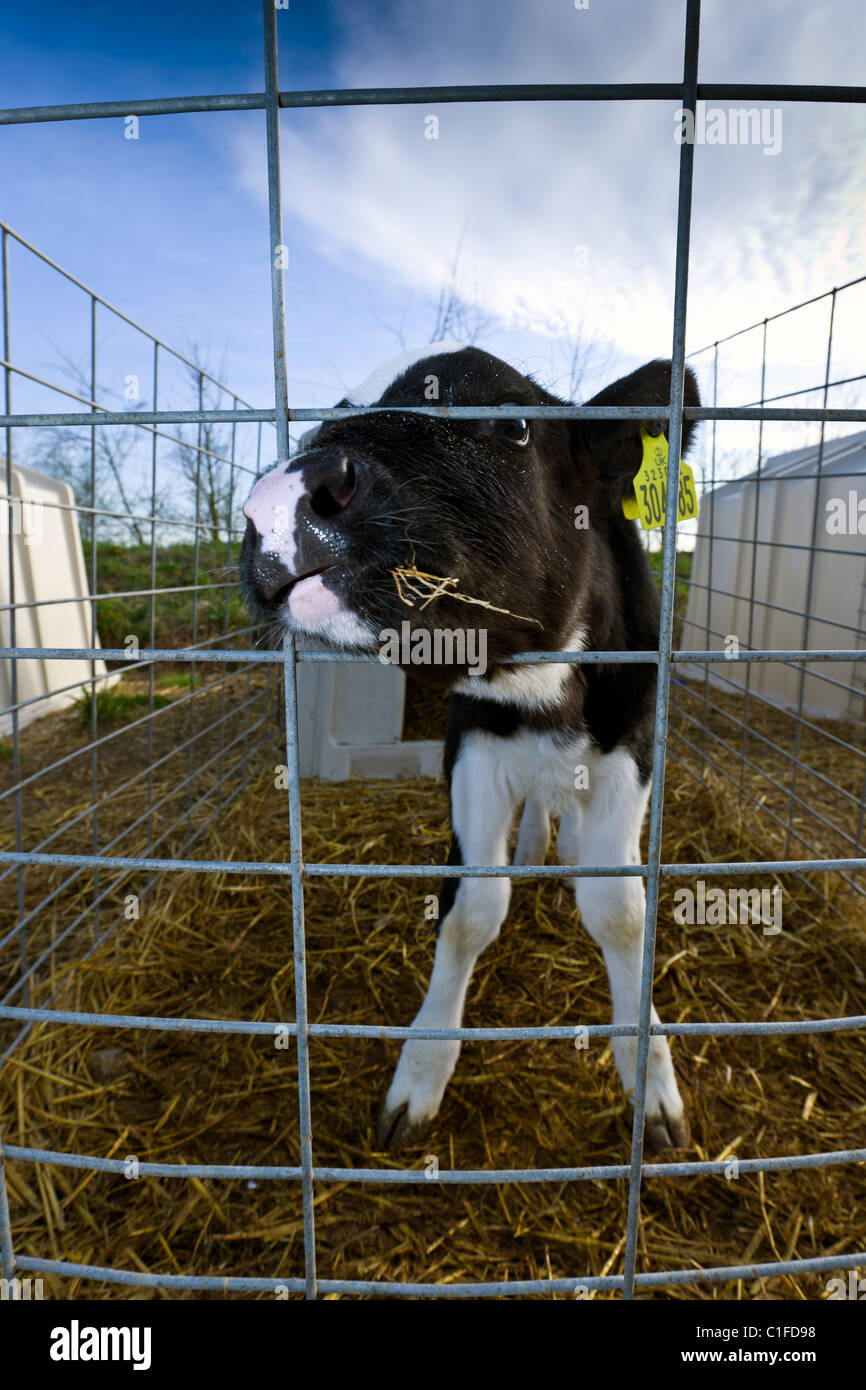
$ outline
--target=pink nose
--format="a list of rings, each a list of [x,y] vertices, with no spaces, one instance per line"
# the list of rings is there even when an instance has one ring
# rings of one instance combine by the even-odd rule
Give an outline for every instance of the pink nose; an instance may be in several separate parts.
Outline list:
[[[287,473],[279,468],[263,477],[256,483],[243,509],[245,516],[252,522],[262,539],[271,539],[287,531],[290,536],[294,525],[294,513],[299,499],[306,491],[300,473]]]
[[[267,474],[256,483],[243,509],[261,539],[263,551],[272,551],[290,559],[294,552],[294,539],[299,521],[318,531],[321,523],[339,519],[356,492],[356,467],[345,454],[331,450],[324,450],[300,463],[285,468],[279,467]]]

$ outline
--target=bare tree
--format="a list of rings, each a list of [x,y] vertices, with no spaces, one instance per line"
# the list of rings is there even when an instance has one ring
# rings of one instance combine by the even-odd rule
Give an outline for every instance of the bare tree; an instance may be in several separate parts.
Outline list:
[[[586,393],[587,379],[592,373],[601,374],[607,370],[611,354],[602,349],[597,331],[585,329],[585,320],[581,320],[580,324],[564,342],[564,348],[566,359],[566,387],[564,393],[571,400],[576,400]]]
[[[461,232],[452,263],[449,277],[439,294],[431,338],[433,342],[455,337],[476,345],[488,334],[495,321],[495,316],[483,308],[476,282],[474,295],[467,296],[458,289],[459,264],[462,252],[463,233]]]
[[[430,343],[454,338],[478,347],[496,325],[496,314],[484,307],[482,294],[476,281],[473,293],[468,295],[459,285],[463,238],[462,232],[455,250],[447,280],[434,301],[430,301],[431,322],[426,339]],[[561,319],[550,323],[550,335],[554,343],[552,359],[552,390],[570,400],[578,400],[587,393],[587,384],[590,378],[604,376],[612,365],[613,350],[604,348],[597,331],[586,329],[586,319],[581,314],[577,328],[563,335]],[[390,323],[376,315],[377,322],[395,336],[403,349],[407,347],[405,326],[411,302],[407,299],[399,324]]]
[[[425,337],[429,343],[455,338],[477,346],[490,331],[495,322],[495,315],[483,307],[477,283],[473,294],[468,295],[458,286],[463,237],[462,231],[455,251],[448,278],[435,300],[430,300],[431,325]],[[405,327],[411,300],[406,300],[399,325],[390,324],[375,313],[376,321],[384,328],[395,335],[402,349],[407,347]]]
[[[226,537],[231,530],[234,495],[231,461],[232,426],[203,422],[199,425],[158,427],[161,485],[153,497],[149,451],[154,427],[134,424],[136,412],[147,408],[148,401],[130,402],[121,394],[100,387],[98,403],[128,410],[131,425],[108,425],[91,431],[76,427],[43,429],[29,434],[28,462],[70,484],[80,508],[94,511],[102,535],[144,546],[150,540],[150,517],[156,520],[170,512],[173,521],[191,520],[214,542]],[[212,370],[195,343],[185,349],[191,364],[183,369],[190,389],[184,391],[183,408],[217,409],[226,404],[226,395],[212,378],[224,376],[225,361]],[[58,360],[51,364],[55,381],[60,374],[83,404],[92,405],[89,368],[70,357],[52,342]],[[165,487],[166,469],[180,473],[187,487]]]
[[[102,520],[102,525],[122,537],[128,534],[138,545],[147,543],[142,519],[149,514],[152,500],[147,489],[133,484],[130,460],[140,440],[141,431],[131,424],[106,426],[96,429],[94,438],[79,427],[39,430],[28,456],[34,464],[69,484],[79,505],[109,514]],[[91,404],[91,383],[86,369],[52,343],[59,357],[61,374],[75,387],[75,393],[84,403]],[[136,411],[146,408],[146,402],[139,401],[129,411],[131,421]]]
[[[125,479],[125,464],[136,447],[133,429],[122,426],[111,426],[109,436],[97,431],[95,453],[91,452],[90,434],[77,427],[61,430],[39,431],[32,459],[40,468],[70,485],[78,505],[84,509],[93,509],[99,514],[102,527],[122,538],[126,535],[137,544],[146,544],[145,526],[151,498],[143,496],[139,489],[132,493]]]
[[[230,532],[232,524],[231,511],[234,491],[230,455],[232,426],[203,421],[199,426],[177,427],[179,442],[175,447],[175,459],[186,481],[196,521],[209,529],[211,540],[216,541]],[[224,375],[225,364],[223,359],[214,371],[201,361],[205,355],[195,343],[187,347],[187,356],[201,365],[187,367],[187,377],[195,393],[198,408],[205,410],[217,409],[224,405],[223,392],[210,377]]]

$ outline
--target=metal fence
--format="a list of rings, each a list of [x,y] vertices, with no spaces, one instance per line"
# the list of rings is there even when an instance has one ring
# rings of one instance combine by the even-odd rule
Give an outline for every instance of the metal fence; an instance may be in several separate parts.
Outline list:
[[[833,370],[834,333],[845,305],[851,323],[863,313],[866,276],[861,276],[729,335],[688,355],[688,360],[701,379],[702,395],[717,405],[725,355],[757,341],[760,350],[743,353],[760,394],[756,406],[810,395],[821,402],[815,457],[788,471],[766,470],[769,458],[792,444],[789,422],[778,421],[767,429],[762,414],[754,428],[758,436],[745,448],[723,451],[714,418],[702,478],[701,516],[695,528],[695,542],[706,542],[705,580],[680,574],[680,586],[704,591],[694,610],[703,612],[701,622],[687,616],[693,606],[677,614],[684,646],[724,642],[729,632],[719,626],[718,609],[745,617],[744,646],[753,647],[756,627],[772,615],[796,620],[804,652],[816,627],[834,630],[854,647],[866,646],[866,551],[858,532],[840,545],[827,545],[824,483],[839,481],[846,489],[865,473],[834,465],[825,473],[825,449],[840,426],[827,411],[828,404],[866,380],[866,372],[837,377]],[[740,678],[707,664],[701,680],[674,680],[670,706],[680,716],[667,754],[699,781],[709,768],[731,791],[739,806],[759,809],[765,843],[788,859],[793,850],[815,858],[835,852],[863,857],[866,802],[866,753],[863,736],[865,666],[854,663],[847,680],[803,662],[780,663],[797,673],[790,699],[753,690],[749,664]],[[768,329],[788,330],[792,316],[811,311],[809,330],[823,347],[824,379],[768,398],[767,383],[772,360]],[[855,561],[857,601],[846,614],[837,601],[816,612],[817,568],[824,556]],[[747,532],[731,534],[731,526],[717,523],[717,489],[747,481],[755,497]],[[789,590],[766,582],[759,597],[758,558],[769,551],[803,574],[803,605],[797,605]],[[799,539],[772,526],[775,489],[800,488],[805,525]],[[821,688],[844,695],[846,719],[824,719],[806,704],[807,679],[815,696]],[[728,579],[718,577],[717,549],[734,548]],[[853,894],[865,896],[855,868],[844,873]],[[847,787],[829,773],[841,756],[845,758]],[[773,771],[760,764],[760,753],[773,760]],[[805,875],[799,876],[819,895],[821,888]],[[761,728],[767,715],[773,716],[769,729]]]
[[[305,1273],[293,1279],[154,1274],[15,1254],[6,1189],[0,1166],[0,1240],[5,1275],[44,1273],[157,1288],[252,1292],[284,1287],[312,1298],[322,1294],[476,1297],[614,1289],[630,1300],[636,1290],[851,1267],[866,1263],[866,1252],[731,1267],[636,1271],[641,1182],[647,1178],[723,1174],[725,1162],[644,1163],[643,1152],[647,1061],[651,1034],[702,1036],[825,1033],[866,1027],[864,1016],[805,1021],[651,1024],[651,997],[660,881],[700,875],[705,865],[662,862],[662,813],[672,661],[705,672],[726,660],[723,650],[674,651],[676,503],[682,419],[756,421],[865,421],[866,409],[817,408],[782,405],[683,407],[686,308],[694,146],[684,142],[680,151],[671,394],[668,407],[551,407],[519,410],[522,416],[667,419],[673,484],[668,488],[662,572],[660,637],[657,651],[605,653],[542,652],[516,659],[525,662],[637,662],[657,665],[658,681],[647,863],[641,865],[459,866],[310,863],[303,860],[297,737],[296,661],[364,660],[354,655],[296,649],[290,639],[281,653],[206,641],[181,648],[155,643],[135,658],[151,674],[155,663],[184,663],[194,671],[216,666],[283,668],[292,853],[288,862],[218,861],[156,854],[158,837],[141,852],[123,855],[98,839],[96,804],[89,808],[93,829],[92,852],[59,852],[49,844],[25,851],[20,816],[17,849],[0,854],[0,861],[20,876],[40,870],[91,871],[96,885],[103,875],[128,871],[277,875],[291,881],[296,1020],[287,1030],[296,1038],[301,1161],[298,1167],[140,1163],[140,1176],[300,1182],[303,1198]],[[319,1167],[313,1162],[308,1043],[311,1037],[433,1038],[546,1040],[575,1037],[573,1027],[414,1029],[387,1025],[309,1024],[306,995],[304,885],[309,878],[335,874],[356,877],[643,877],[647,886],[640,1017],[636,1026],[592,1025],[585,1030],[590,1037],[638,1036],[638,1055],[631,1154],[624,1164],[529,1170],[439,1171],[438,1181],[447,1184],[553,1183],[628,1179],[629,1198],[622,1274],[451,1285],[317,1278],[313,1187],[317,1181],[376,1184],[425,1182],[423,1170]],[[275,4],[264,0],[265,92],[0,111],[0,123],[105,118],[185,112],[264,109],[266,116],[273,316],[275,407],[256,411],[233,399],[231,409],[160,409],[154,392],[153,408],[136,413],[136,426],[153,428],[153,450],[159,426],[275,425],[278,458],[288,457],[289,421],[333,419],[359,413],[359,409],[288,408],[279,140],[279,110],[310,106],[497,101],[673,100],[692,113],[699,99],[730,101],[864,102],[865,88],[698,83],[699,0],[687,0],[682,82],[666,83],[492,86],[280,92],[278,84]],[[101,1015],[3,1002],[0,1018],[27,1026],[39,1021],[76,1026],[273,1036],[279,1022]],[[5,305],[6,410],[2,419],[10,458],[12,430],[30,427],[130,427],[129,412],[96,409],[96,375],[83,413],[11,413],[8,296]],[[862,855],[714,863],[713,874],[851,872],[866,866]],[[13,607],[10,639],[0,656],[15,663],[45,658],[132,661],[123,647],[31,648],[16,646]],[[743,650],[743,662],[823,663],[862,661],[866,653],[849,647],[808,648],[804,643],[793,650]],[[865,1161],[866,1149],[741,1160],[740,1171],[759,1173]],[[26,1164],[53,1164],[90,1171],[123,1172],[123,1161],[9,1145],[5,1157]],[[416,407],[415,412],[471,419],[515,412],[479,407]],[[191,741],[188,768],[200,772]],[[15,932],[24,941],[25,912]],[[187,850],[196,838],[189,818]],[[15,798],[22,791],[16,763]],[[145,522],[155,528],[155,509]]]

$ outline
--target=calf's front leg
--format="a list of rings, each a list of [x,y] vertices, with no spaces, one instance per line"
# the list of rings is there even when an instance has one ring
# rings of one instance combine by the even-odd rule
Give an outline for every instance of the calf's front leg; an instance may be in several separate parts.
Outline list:
[[[510,895],[510,880],[492,877],[460,879],[451,904],[440,923],[433,970],[425,999],[411,1027],[448,1028],[461,1026],[466,992],[479,953],[496,938],[507,911]],[[450,863],[505,866],[507,859],[507,839],[514,811],[514,800],[496,773],[495,737],[487,734],[467,737],[452,774],[451,789],[453,840]],[[407,1039],[391,1085],[380,1110],[376,1132],[378,1147],[393,1149],[413,1140],[437,1113],[460,1052],[459,1040]],[[447,880],[443,896],[450,899]]]
[[[640,863],[640,831],[648,799],[648,787],[640,783],[630,754],[619,750],[599,760],[594,773],[592,796],[586,813],[576,809],[561,818],[558,845],[561,862],[597,865],[632,864]],[[602,949],[608,973],[615,1024],[636,1024],[639,1018],[645,914],[644,880],[636,877],[574,879],[575,896],[584,926]],[[646,1085],[645,1131],[649,1143],[657,1149],[684,1148],[691,1142],[689,1125],[675,1075],[667,1037],[654,1035],[650,1041]],[[611,1047],[626,1095],[632,1096],[636,1081],[637,1037],[612,1037]],[[660,1018],[653,1006],[650,1019],[657,1024]]]

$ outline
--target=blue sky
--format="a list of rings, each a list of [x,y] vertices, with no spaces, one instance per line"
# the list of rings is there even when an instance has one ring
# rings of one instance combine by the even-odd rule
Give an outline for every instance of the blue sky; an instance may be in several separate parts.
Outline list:
[[[416,107],[290,111],[282,114],[290,396],[295,405],[329,404],[380,360],[429,337],[435,300],[460,246],[459,283],[487,321],[482,343],[565,392],[572,339],[594,344],[582,395],[646,358],[670,353],[678,147],[673,137],[675,103]],[[195,344],[243,397],[265,407],[272,397],[264,114],[254,112],[143,118],[138,141],[125,140],[120,119],[0,128],[0,214],[15,230],[138,321],[181,349]],[[680,73],[684,0],[595,0],[578,12],[571,0],[412,0],[293,1],[278,17],[281,87],[507,81],[678,80]],[[688,336],[692,348],[865,272],[866,115],[856,107],[785,106],[780,152],[768,157],[758,144],[697,149]],[[5,7],[0,35],[0,91],[7,106],[262,89],[261,14],[258,0],[132,5],[48,3]],[[819,7],[787,0],[704,0],[700,78],[707,81],[862,82],[866,10],[858,0],[830,0]],[[12,247],[13,356],[27,371],[56,378],[61,355],[86,363],[87,305]],[[818,312],[787,320],[771,341],[770,392],[821,380],[826,333]],[[100,324],[101,393],[117,392],[128,372],[138,372],[148,396],[148,355],[129,332],[107,322]],[[839,321],[834,376],[862,370],[863,298]],[[747,343],[722,374],[730,404],[757,395],[757,362]],[[16,381],[15,407],[59,408],[59,397]],[[181,381],[165,376],[166,398],[185,406]],[[425,119],[439,116],[439,140],[425,139]],[[743,443],[746,427],[730,427],[730,439]]]

